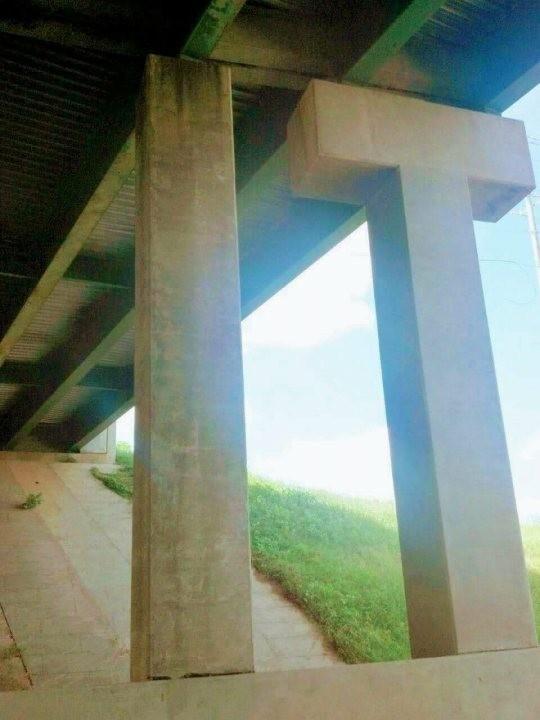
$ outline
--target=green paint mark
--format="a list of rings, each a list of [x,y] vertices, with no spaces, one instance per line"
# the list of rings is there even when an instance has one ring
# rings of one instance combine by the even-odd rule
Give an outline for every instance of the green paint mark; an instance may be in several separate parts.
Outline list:
[[[201,18],[184,46],[183,51],[186,55],[197,58],[203,58],[209,56],[220,38],[227,25],[233,21],[244,3],[243,0],[212,0],[207,9]]]
[[[344,79],[353,83],[364,84],[370,82],[379,68],[390,58],[398,53],[401,49],[444,4],[446,0],[412,0],[404,11],[392,22],[381,36],[348,72]]]

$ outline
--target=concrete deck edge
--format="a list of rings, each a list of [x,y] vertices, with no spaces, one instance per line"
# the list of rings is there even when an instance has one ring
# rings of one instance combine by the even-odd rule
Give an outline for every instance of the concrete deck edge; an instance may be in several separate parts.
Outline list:
[[[337,720],[383,720],[396,716],[403,720],[469,720],[480,718],[496,718],[500,720],[536,720],[540,715],[540,648],[524,649],[420,660],[317,669],[124,684],[97,688],[37,690],[0,694],[0,716],[5,720],[48,720],[53,717],[57,720],[102,718],[140,720],[206,720],[210,717],[221,720],[291,720],[333,718]]]

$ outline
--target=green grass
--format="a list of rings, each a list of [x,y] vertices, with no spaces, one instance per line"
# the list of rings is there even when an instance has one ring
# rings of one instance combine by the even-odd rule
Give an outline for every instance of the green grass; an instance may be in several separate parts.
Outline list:
[[[24,502],[20,505],[21,509],[29,510],[34,508],[42,503],[42,493],[31,493],[27,495],[27,496]]]
[[[526,560],[531,587],[531,592],[536,622],[538,636],[540,640],[540,524],[534,524],[524,525],[521,527]]]
[[[106,487],[122,497],[131,499],[133,494],[133,476],[131,471],[121,468],[113,472],[103,472],[94,467],[91,471],[95,478],[101,481]]]
[[[289,488],[252,478],[249,490],[253,564],[258,570],[278,581],[288,596],[316,620],[343,660],[350,663],[399,659],[409,656],[409,648],[399,547],[392,504],[345,500],[330,495]]]
[[[395,511],[392,503],[343,498],[326,493],[291,488],[250,476],[249,493],[252,557],[254,567],[279,583],[286,595],[316,621],[324,634],[345,661],[351,663],[401,659],[409,656],[409,648],[403,585]],[[523,537],[538,628],[540,635],[540,525],[523,526]],[[131,497],[133,485],[133,462],[131,453],[122,448],[117,459],[120,465],[115,473],[103,473],[95,469],[93,474],[111,489],[124,497]]]
[[[133,469],[133,464],[134,460],[133,455],[133,451],[131,447],[128,443],[123,441],[118,441],[116,448],[116,463],[122,467],[128,469]]]
[[[127,498],[132,498],[133,492],[133,452],[128,443],[122,442],[118,442],[116,450],[116,462],[118,466],[117,470],[113,472],[103,472],[96,468],[92,468],[92,474],[108,488],[122,497]]]

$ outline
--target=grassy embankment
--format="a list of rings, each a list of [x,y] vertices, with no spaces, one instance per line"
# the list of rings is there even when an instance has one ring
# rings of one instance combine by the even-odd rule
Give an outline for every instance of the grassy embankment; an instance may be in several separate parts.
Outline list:
[[[289,488],[250,476],[249,495],[253,565],[263,573],[279,582],[285,593],[315,619],[342,658],[349,663],[398,659],[408,657],[409,653],[404,597],[395,512],[393,504],[342,498],[329,494]],[[524,543],[530,575],[538,627],[540,633],[540,524],[523,527]],[[131,451],[121,444],[117,459],[120,466],[117,472],[110,474],[94,471],[95,476],[123,497],[131,497],[133,480]]]

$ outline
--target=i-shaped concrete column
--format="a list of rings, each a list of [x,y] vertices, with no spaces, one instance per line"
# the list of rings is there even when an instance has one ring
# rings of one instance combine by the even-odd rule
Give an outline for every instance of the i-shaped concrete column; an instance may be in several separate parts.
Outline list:
[[[377,91],[314,81],[304,96],[289,128],[292,186],[300,195],[338,199],[366,205],[371,247],[380,350],[398,517],[412,654],[417,657],[528,647],[537,643],[484,303],[472,218],[495,220],[532,189],[533,179],[523,127],[520,123]]]
[[[229,71],[215,65],[150,56],[147,62],[137,121],[136,346],[135,370],[136,430],[132,602],[132,679],[137,680],[159,677],[237,673],[253,671],[250,572],[242,366],[231,91]]]

